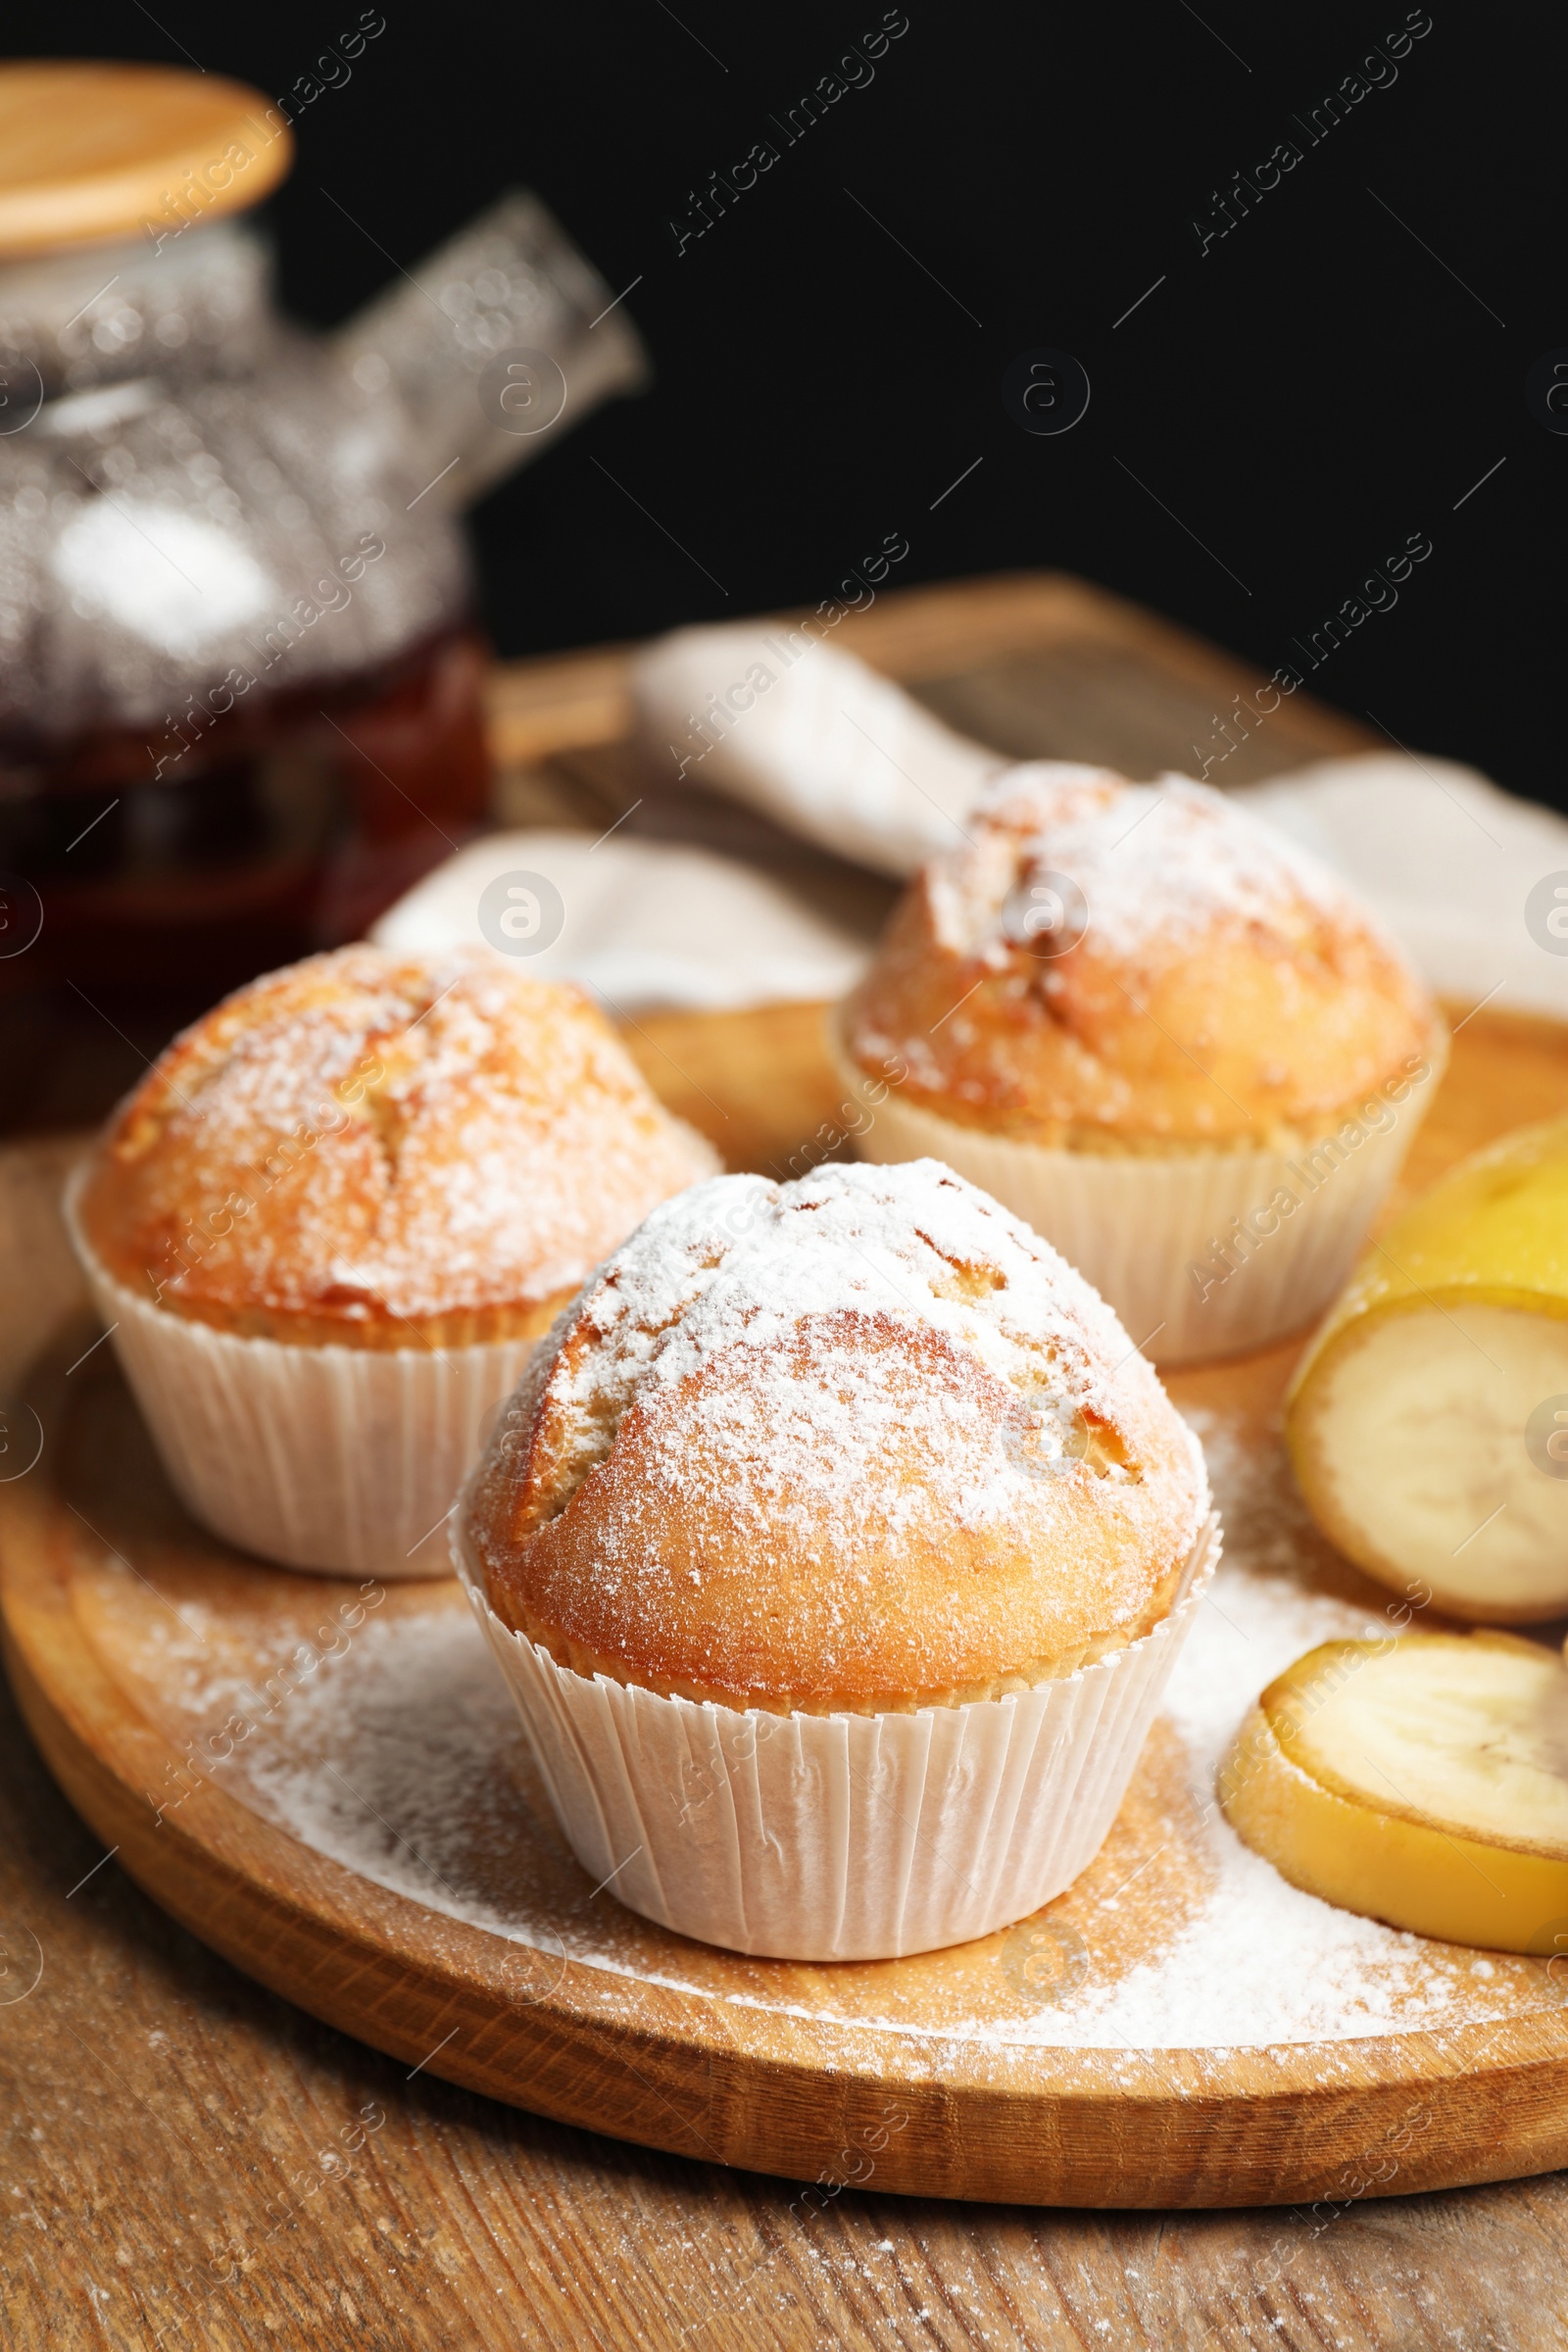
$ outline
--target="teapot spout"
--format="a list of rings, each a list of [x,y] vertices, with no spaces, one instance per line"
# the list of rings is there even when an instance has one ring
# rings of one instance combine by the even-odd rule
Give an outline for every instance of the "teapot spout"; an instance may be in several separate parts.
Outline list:
[[[395,398],[411,422],[417,450],[432,475],[428,496],[454,510],[467,506],[515,468],[529,462],[608,398],[643,390],[652,375],[646,349],[615,296],[532,191],[511,191],[349,319],[330,340],[335,356],[365,395]]]

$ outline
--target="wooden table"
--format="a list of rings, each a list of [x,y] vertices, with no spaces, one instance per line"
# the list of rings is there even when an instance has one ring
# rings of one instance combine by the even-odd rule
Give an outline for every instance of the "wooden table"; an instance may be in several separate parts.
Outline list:
[[[60,1796],[0,1695],[0,1910],[8,1986],[38,1983],[0,2011],[6,2340],[23,2352],[73,2352],[89,2347],[656,2347],[658,2352],[761,2352],[764,2347],[1289,2347],[1291,2352],[1541,2352],[1568,2341],[1568,2188],[1562,2176],[1441,2195],[1366,2202],[1331,2213],[1092,2214],[947,2205],[846,2188],[819,2212],[794,2210],[789,2184],[656,2154],[530,2118],[392,2064],[258,1988],[171,1923],[121,1875]],[[1270,2288],[1254,2283],[1271,2252],[1285,2267]]]
[[[654,2346],[671,2352],[808,2346],[1277,2346],[1525,2352],[1568,2342],[1568,2187],[1562,2175],[1494,2187],[1298,2211],[1098,2215],[938,2203],[848,2188],[804,2206],[791,2184],[655,2153],[529,2118],[381,2057],[256,1986],[176,1927],[134,1887],[57,1792],[0,1690],[0,2066],[4,2072],[4,2340],[21,2348],[239,2346]],[[34,1323],[72,1287],[58,1229],[14,1209],[35,1144],[0,1157],[0,1289],[35,1301]],[[818,1107],[814,1022],[776,1012],[765,1101],[735,1102],[737,1157],[754,1157],[781,1117],[805,1128]],[[638,1054],[697,1109],[710,1027],[668,1014],[649,1020]],[[36,1336],[14,1315],[5,1329],[0,1390]],[[1506,1054],[1509,1025],[1498,1022],[1489,1050]]]
[[[382,2058],[261,1989],[173,1925],[128,1883],[53,1787],[0,1687],[0,2339],[24,2352],[86,2352],[86,2347],[655,2347],[657,2352],[760,2352],[770,2347],[1202,2347],[1400,2352],[1538,2352],[1568,2345],[1568,2187],[1563,2177],[1305,2212],[1084,2213],[941,2204],[848,2188],[803,2206],[792,2184],[642,2150],[530,2118]],[[1054,658],[1080,699],[1076,717],[1047,749],[1107,757],[1101,726],[1152,723],[1156,686],[1166,699],[1170,764],[1186,763],[1189,707],[1246,673],[1144,615],[1054,581],[1037,586],[1032,619],[988,586],[972,644],[956,647],[954,609],[919,591],[901,653],[894,598],[867,619],[865,655],[912,678],[974,663],[990,645],[990,690],[1016,706],[1036,643],[1048,687]],[[517,673],[498,691],[498,741],[528,769],[520,792],[619,792],[612,760],[624,665],[601,654],[561,666],[566,723],[552,736],[544,668]],[[701,1038],[659,1015],[631,1042],[669,1093],[702,1086]],[[1356,728],[1300,698],[1277,763],[1366,745]],[[54,1234],[7,1217],[6,1165],[0,1154],[0,1240],[29,1257],[29,1295],[47,1300]],[[797,1016],[783,1011],[767,1088],[776,1121],[780,1074],[807,1065]],[[34,1344],[0,1304],[0,1396]],[[804,1095],[795,1109],[805,1133],[820,1115]],[[964,688],[944,692],[956,719]]]

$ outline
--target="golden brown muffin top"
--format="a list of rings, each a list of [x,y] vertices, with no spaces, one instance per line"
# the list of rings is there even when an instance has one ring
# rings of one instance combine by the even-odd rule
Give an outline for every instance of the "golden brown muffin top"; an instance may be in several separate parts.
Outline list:
[[[659,1105],[605,1018],[575,987],[526,980],[483,950],[421,958],[357,944],[252,981],[176,1038],[112,1120],[91,1168],[79,1211],[89,1245],[112,1275],[170,1309],[250,1335],[390,1348],[510,1336],[573,1289],[661,1199],[714,1170],[710,1147]]]
[[[1208,1506],[1200,1451],[1151,1369],[1097,1293],[1026,1225],[938,1161],[830,1167],[783,1187],[755,1176],[719,1177],[658,1208],[555,1327],[502,1419],[464,1511],[464,1535],[499,1616],[568,1666],[697,1698],[788,1711],[863,1711],[989,1695],[1049,1678],[1146,1631],[1167,1610]]]
[[[1420,1062],[1439,1028],[1432,1002],[1397,951],[1337,881],[1286,839],[1211,789],[1173,775],[1144,786],[1093,768],[1042,762],[1012,769],[989,787],[967,822],[970,845],[929,861],[895,911],[872,967],[844,1006],[842,1039],[853,1059],[881,1076],[895,1056],[908,1065],[902,1096],[949,1118],[1045,1146],[1073,1149],[1276,1148],[1327,1130],[1348,1105]]]

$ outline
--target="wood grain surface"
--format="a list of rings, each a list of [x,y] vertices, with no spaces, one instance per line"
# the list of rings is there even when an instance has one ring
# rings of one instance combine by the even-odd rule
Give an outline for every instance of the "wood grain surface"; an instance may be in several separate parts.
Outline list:
[[[688,2158],[657,2157],[515,2115],[433,2080],[430,2064],[385,2062],[249,1985],[155,1913],[63,1805],[7,1725],[0,2047],[8,2074],[7,2302],[18,2343],[780,2343],[1552,2345],[1568,2340],[1561,2180],[1375,2202],[1344,2181],[1313,2208],[1152,2220],[958,2209],[890,2196],[903,2129],[885,2148],[845,2109],[850,2151],[813,2195],[712,2165],[706,2109]],[[649,1021],[635,1046],[668,1097],[702,1112],[733,1160],[787,1157],[827,1100],[810,1014],[802,1007],[724,1034],[687,1015]],[[1460,1034],[1452,1092],[1420,1144],[1419,1182],[1473,1138],[1479,1100],[1526,1114],[1562,1107],[1568,1059],[1557,1032],[1484,1014]],[[10,1293],[53,1313],[64,1275],[34,1225],[24,1284],[12,1259]],[[638,2135],[670,2086],[634,2059],[616,2128]],[[529,2056],[547,2103],[561,2052],[546,2035]],[[753,1092],[723,1083],[744,1043],[759,1072]],[[1224,1367],[1186,1376],[1209,1399],[1237,1375]],[[445,2013],[421,2021],[423,2058],[447,2031]],[[1211,2119],[1195,2113],[1194,2161],[1201,2166]],[[1540,2117],[1550,2133],[1565,2114],[1559,2093]],[[221,1901],[203,1931],[224,1940]]]
[[[1268,674],[1152,612],[1068,573],[1021,572],[885,592],[866,608],[846,612],[833,627],[830,642],[911,688],[955,727],[1012,755],[1105,760],[1134,777],[1150,777],[1173,765],[1196,772],[1207,751],[1216,761],[1210,780],[1228,787],[1325,757],[1388,748],[1386,739],[1301,690],[1281,701],[1268,716],[1224,738],[1213,730],[1238,696],[1255,697]],[[491,747],[501,766],[625,740],[635,724],[630,679],[636,645],[600,647],[514,662],[494,672],[489,699]]]
[[[1221,2348],[1221,2352],[1537,2352],[1568,2345],[1568,2187],[1562,2175],[1446,2193],[1325,2201],[1312,2208],[1152,2213],[1046,2211],[888,2195],[875,2176],[805,2205],[788,2182],[544,2122],[387,2058],[312,2018],[218,1957],[144,1896],[58,1791],[0,1684],[0,2333],[23,2352],[156,2346],[381,2348],[514,2347],[796,2348]],[[1054,574],[894,595],[847,622],[840,640],[911,684],[956,723],[1015,751],[1188,766],[1196,727],[1254,681],[1247,666],[1115,599]],[[607,825],[641,789],[612,768],[629,717],[626,648],[509,664],[491,696],[503,821]],[[644,1015],[628,1041],[658,1086],[738,1164],[789,1153],[833,1116],[833,1085],[814,1054],[814,1015],[775,1012],[753,1078],[720,1105],[710,1080],[720,1031]],[[74,1294],[75,1279],[29,1151],[0,1156],[0,1396]],[[46,1074],[0,1115],[36,1133],[100,1114],[168,1031],[126,1012],[132,1043],[87,1009],[47,1033]],[[1214,776],[1222,784],[1377,742],[1303,693]],[[1522,1118],[1561,1110],[1568,1088],[1532,1023],[1474,1023]],[[1422,1136],[1418,1167],[1431,1172],[1460,1145],[1446,1097]],[[56,1171],[74,1145],[50,1142]]]
[[[288,171],[295,145],[284,115],[257,90],[201,70],[71,60],[9,61],[0,73],[0,255],[8,259],[72,245],[147,235],[149,221],[175,233],[195,217],[214,219],[259,203]],[[248,160],[236,166],[235,145]]]
[[[494,1674],[452,1582],[373,1590],[374,1628],[356,1663],[318,1668],[314,1653],[349,1657],[368,1617],[363,1588],[269,1568],[227,1549],[189,1521],[167,1489],[110,1351],[96,1352],[91,1316],[69,1323],[28,1396],[43,1458],[0,1494],[0,1601],[12,1687],[53,1775],[124,1871],[202,1939],[304,2007],[416,2066],[560,2120],[808,2181],[877,2177],[896,2191],[1058,2204],[1166,2206],[1344,2198],[1396,2179],[1406,2191],[1535,2173],[1568,2161],[1568,2019],[1542,1961],[1494,1956],[1482,2011],[1438,2029],[1424,2000],[1406,2030],[1266,2049],[1136,2046],[1116,2033],[1066,2048],[1029,2023],[1068,1979],[1107,1988],[1157,1960],[1204,1900],[1211,1866],[1181,1742],[1155,1729],[1110,1835],[1087,1871],[1038,1918],[947,1952],[831,1969],[746,1958],[659,1930],[593,1886],[564,1848],[506,1703],[463,1758],[448,1811],[416,1823],[407,1770],[367,1726],[397,1710],[396,1747],[429,1777],[450,1769],[458,1714],[480,1721]],[[1273,1447],[1271,1424],[1292,1348],[1202,1375],[1202,1399],[1250,1449]],[[350,1851],[319,1826],[322,1800],[348,1803],[355,1834],[397,1853]],[[1354,1594],[1360,1581],[1326,1553],[1321,1573]],[[1228,1931],[1239,1941],[1259,1930],[1238,1909]],[[305,1793],[305,1817],[281,1803],[282,1785]]]

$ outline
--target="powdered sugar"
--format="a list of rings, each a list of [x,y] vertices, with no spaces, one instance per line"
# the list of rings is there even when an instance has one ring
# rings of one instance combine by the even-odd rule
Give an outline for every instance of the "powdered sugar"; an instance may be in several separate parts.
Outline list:
[[[608,1262],[581,1300],[577,1321],[593,1331],[592,1347],[562,1353],[543,1393],[568,1423],[594,1423],[596,1450],[637,1392],[676,1388],[724,1350],[743,1345],[758,1356],[750,1402],[727,1395],[713,1409],[734,1419],[735,1458],[782,1485],[791,1430],[828,1435],[842,1449],[844,1491],[852,1492],[868,1461],[898,1434],[893,1391],[869,1358],[854,1372],[855,1400],[833,1391],[791,1351],[804,1319],[858,1314],[943,1333],[1024,1397],[1052,1460],[1067,1454],[1084,1414],[1123,1424],[1131,1401],[1158,1410],[1159,1385],[1113,1314],[1087,1282],[1027,1226],[939,1161],[926,1159],[886,1167],[830,1165],[783,1188],[758,1176],[723,1176],[662,1204]],[[966,1457],[983,1481],[1004,1475],[969,1428],[951,1446],[956,1477]],[[1014,1479],[1039,1475],[1014,1459]]]
[[[1188,1555],[1206,1508],[1200,1463],[1150,1367],[1097,1293],[1030,1229],[939,1161],[827,1167],[783,1188],[755,1177],[722,1177],[657,1209],[556,1327],[553,1364],[519,1394],[477,1481],[466,1524],[504,1621],[543,1627],[596,1658],[622,1659],[637,1677],[745,1703],[879,1706],[923,1693],[975,1690],[1143,1622],[1155,1592]]]
[[[1276,1450],[1242,1446],[1230,1424],[1205,1415],[1201,1428],[1228,1526],[1227,1556],[1168,1690],[1167,1709],[1109,1841],[1088,1875],[1042,1918],[1087,1948],[1088,1964],[1070,1991],[1036,1993],[1009,1955],[1027,1949],[1033,1924],[933,1962],[813,1970],[733,1961],[657,1930],[595,1889],[567,1856],[530,1764],[512,1702],[466,1607],[451,1591],[400,1594],[357,1636],[351,1653],[297,1693],[277,1722],[233,1755],[228,1785],[318,1851],[428,1907],[435,1937],[443,1915],[602,1971],[607,1992],[648,1983],[866,2034],[921,2037],[943,2051],[1020,2048],[1100,2051],[1113,2073],[1141,2066],[1136,2051],[1173,2049],[1214,2054],[1449,2026],[1558,2005],[1540,1964],[1420,1941],[1298,1892],[1235,1838],[1213,1801],[1213,1768],[1261,1686],[1313,1642],[1372,1631],[1378,1616],[1310,1578],[1310,1538]],[[182,1702],[203,1720],[238,1703],[227,1687],[196,1668]]]
[[[428,1316],[541,1300],[571,1287],[661,1197],[712,1170],[712,1152],[657,1102],[608,1024],[572,988],[530,982],[479,949],[443,957],[400,957],[362,945],[255,981],[175,1042],[118,1120],[88,1204],[88,1223],[119,1275],[189,1303],[333,1315],[345,1322]]]
[[[1151,785],[1128,784],[1107,770],[1042,761],[1011,768],[985,790],[970,816],[974,848],[942,857],[931,867],[931,892],[940,942],[955,952],[1004,964],[1013,949],[1031,945],[1042,911],[1032,901],[1051,887],[1045,877],[1065,876],[1082,895],[1089,946],[1125,960],[1154,949],[1181,949],[1221,923],[1264,925],[1290,938],[1327,914],[1364,929],[1365,919],[1331,875],[1298,847],[1208,787],[1170,773]]]

